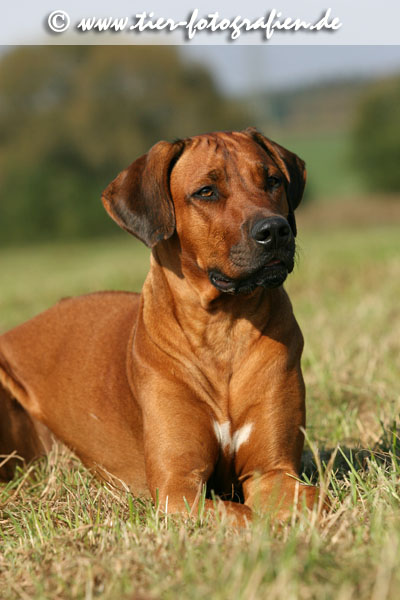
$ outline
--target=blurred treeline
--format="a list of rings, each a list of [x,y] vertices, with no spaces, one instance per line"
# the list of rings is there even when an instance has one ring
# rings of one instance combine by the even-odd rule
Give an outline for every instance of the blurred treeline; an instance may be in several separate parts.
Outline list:
[[[388,78],[375,83],[362,100],[354,129],[353,141],[355,165],[364,176],[369,184],[374,190],[392,193],[400,193],[400,76]]]
[[[0,244],[27,243],[37,240],[84,237],[111,234],[118,231],[101,206],[101,192],[120,171],[160,139],[171,140],[213,130],[240,129],[253,124],[306,159],[309,174],[307,198],[339,197],[400,191],[400,76],[378,81],[332,81],[280,92],[244,93],[238,100],[224,95],[205,66],[184,61],[174,46],[32,46],[13,49],[0,58]]]
[[[270,135],[299,154],[306,161],[308,173],[307,199],[328,199],[330,203],[340,197],[352,201],[370,195],[370,200],[382,202],[385,195],[398,196],[400,192],[400,74],[372,79],[358,77],[319,81],[315,83],[271,93],[267,91],[253,98],[253,114]]]
[[[0,243],[20,243],[43,239],[88,236],[115,233],[115,226],[103,210],[100,199],[102,190],[120,171],[160,139],[172,140],[206,131],[247,127],[249,121],[245,109],[233,101],[222,97],[207,69],[197,64],[183,64],[174,47],[164,46],[63,46],[36,46],[15,49],[4,56],[0,63]]]

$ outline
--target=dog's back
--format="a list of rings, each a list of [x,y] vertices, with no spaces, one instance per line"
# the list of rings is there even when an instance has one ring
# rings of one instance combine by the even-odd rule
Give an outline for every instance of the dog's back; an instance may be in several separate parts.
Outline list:
[[[141,298],[138,294],[119,292],[103,292],[63,300],[45,312],[0,336],[0,392],[2,399],[0,410],[5,418],[0,419],[7,430],[1,437],[0,455],[17,449],[17,453],[27,460],[34,457],[41,448],[48,449],[49,437],[36,419],[45,424],[56,436],[65,441],[89,466],[96,467],[97,462],[121,479],[131,479],[133,471],[138,489],[142,487],[140,472],[144,473],[141,455],[141,445],[138,439],[138,422],[140,416],[131,393],[126,370],[127,348]],[[126,473],[126,457],[124,464],[118,464],[119,456],[132,457],[129,467],[130,473]],[[7,478],[11,465],[6,464],[0,474]],[[75,429],[63,426],[73,418]],[[108,460],[103,461],[106,447]],[[88,405],[92,406],[89,413],[84,408]],[[112,445],[117,445],[113,453]]]

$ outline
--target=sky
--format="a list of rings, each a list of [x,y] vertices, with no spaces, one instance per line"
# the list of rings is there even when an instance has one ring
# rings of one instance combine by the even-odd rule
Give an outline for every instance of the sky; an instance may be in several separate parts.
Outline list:
[[[377,77],[393,73],[400,73],[400,46],[280,46],[205,46],[180,47],[182,56],[203,61],[212,69],[221,88],[226,92],[240,95],[248,91],[267,89],[278,90],[340,77]]]
[[[184,60],[203,62],[210,68],[219,87],[225,93],[239,96],[254,91],[287,89],[323,81],[331,81],[336,78],[371,78],[382,77],[389,74],[400,74],[400,46],[262,46],[258,45],[232,46],[210,45],[206,46],[179,46],[178,50]],[[7,51],[7,47],[3,47],[0,51]]]

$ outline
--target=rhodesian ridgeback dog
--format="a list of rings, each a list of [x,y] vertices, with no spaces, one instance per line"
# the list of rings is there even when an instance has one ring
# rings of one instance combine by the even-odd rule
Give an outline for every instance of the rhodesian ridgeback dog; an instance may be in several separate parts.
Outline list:
[[[173,143],[159,142],[115,178],[102,195],[106,211],[123,228],[152,248],[151,267],[141,294],[104,292],[63,300],[45,312],[0,337],[0,454],[16,452],[27,461],[49,449],[52,434],[75,452],[83,462],[103,477],[124,482],[135,495],[156,497],[168,513],[186,512],[188,504],[195,511],[204,485],[221,499],[206,497],[204,509],[224,513],[238,523],[251,518],[254,510],[273,511],[283,519],[297,502],[313,507],[317,496],[317,488],[297,482],[305,422],[305,390],[300,366],[303,338],[282,284],[294,266],[296,226],[294,212],[302,197],[305,181],[304,161],[252,128],[242,131],[201,135]],[[2,466],[3,479],[12,475],[12,465],[9,461]]]

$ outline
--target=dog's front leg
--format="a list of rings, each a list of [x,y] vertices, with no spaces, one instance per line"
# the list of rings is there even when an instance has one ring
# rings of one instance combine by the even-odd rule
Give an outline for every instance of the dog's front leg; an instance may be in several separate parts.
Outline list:
[[[290,348],[267,339],[264,351],[265,363],[254,362],[254,368],[244,376],[240,374],[232,380],[232,407],[236,414],[234,426],[236,440],[235,469],[238,477],[242,484],[245,502],[250,508],[270,512],[279,518],[287,518],[295,507],[305,505],[312,510],[318,497],[317,487],[302,484],[297,480],[304,440],[303,429],[305,425],[305,393],[303,380],[298,359],[294,361]]]
[[[144,445],[147,483],[154,500],[158,500],[161,508],[170,514],[182,513],[188,517],[188,507],[190,516],[197,516],[203,489],[212,473],[219,454],[219,450],[208,408],[196,399],[188,397],[189,392],[179,392],[175,389],[164,396],[162,400],[147,402],[144,412]],[[206,499],[204,509],[221,517],[225,515],[229,522],[240,526],[251,520],[251,511],[248,507],[232,502]]]

